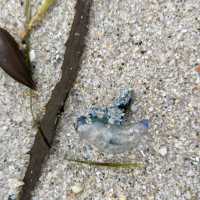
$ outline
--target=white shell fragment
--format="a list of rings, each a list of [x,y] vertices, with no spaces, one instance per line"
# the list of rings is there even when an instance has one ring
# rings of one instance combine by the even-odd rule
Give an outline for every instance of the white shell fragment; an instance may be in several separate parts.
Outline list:
[[[30,61],[33,62],[36,60],[36,55],[34,50],[31,50],[29,54],[30,58]]]
[[[83,185],[82,185],[79,183],[76,184],[71,187],[72,192],[76,194],[78,194],[84,191],[82,190],[84,189]]]
[[[163,146],[159,149],[159,151],[160,155],[165,156],[166,156],[167,152],[167,147]]]

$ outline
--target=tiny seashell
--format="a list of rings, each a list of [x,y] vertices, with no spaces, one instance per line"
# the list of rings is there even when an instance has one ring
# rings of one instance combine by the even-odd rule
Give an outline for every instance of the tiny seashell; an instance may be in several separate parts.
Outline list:
[[[0,67],[8,74],[17,81],[27,86],[32,89],[35,89],[35,84],[32,78],[32,75],[31,70],[27,65],[25,60],[25,56],[23,54],[14,38],[4,29],[0,28]]]

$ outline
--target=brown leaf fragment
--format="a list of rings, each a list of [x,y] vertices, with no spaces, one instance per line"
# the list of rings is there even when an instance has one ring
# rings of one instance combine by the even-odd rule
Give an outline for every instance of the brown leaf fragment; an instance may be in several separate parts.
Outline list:
[[[200,73],[200,65],[199,65],[195,67],[195,71],[198,73]]]
[[[89,19],[92,1],[93,0],[77,0],[74,19],[71,29],[69,37],[66,44],[66,49],[62,66],[62,77],[53,90],[51,97],[49,101],[46,106],[46,111],[40,123],[40,130],[37,134],[34,143],[30,152],[30,160],[25,176],[23,180],[24,184],[21,191],[19,195],[19,200],[31,200],[31,193],[34,189],[38,181],[41,174],[42,167],[45,163],[45,158],[49,155],[50,147],[52,146],[56,133],[56,129],[63,111],[64,109],[65,102],[67,99],[70,91],[73,86],[79,71],[81,62],[81,58],[84,50],[85,44],[85,39],[87,35],[88,31]],[[40,134],[42,130],[44,137]],[[46,137],[47,142],[43,141]]]
[[[36,89],[35,84],[32,78],[31,68],[26,64],[25,57],[23,54],[14,38],[5,29],[1,28],[0,29],[0,67],[8,74],[17,81],[23,84],[32,89]]]

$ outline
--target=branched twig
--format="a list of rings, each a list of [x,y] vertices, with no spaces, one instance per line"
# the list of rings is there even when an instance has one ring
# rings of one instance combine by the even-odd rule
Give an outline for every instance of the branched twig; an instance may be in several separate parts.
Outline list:
[[[22,37],[25,38],[26,38],[28,34],[29,35],[32,29],[41,21],[42,21],[42,20],[47,12],[49,8],[50,7],[57,1],[55,0],[43,0],[42,4],[39,7],[36,12],[36,13],[32,18],[29,16],[26,26],[26,28],[25,32],[24,32]],[[26,11],[25,13],[27,17],[29,13],[28,14],[28,9],[30,5],[30,0],[27,0],[26,3]]]
[[[42,4],[41,5],[38,9],[36,13],[30,21],[28,25],[28,29],[29,31],[40,22],[48,10],[50,6],[51,6],[57,1],[55,0],[43,0]]]

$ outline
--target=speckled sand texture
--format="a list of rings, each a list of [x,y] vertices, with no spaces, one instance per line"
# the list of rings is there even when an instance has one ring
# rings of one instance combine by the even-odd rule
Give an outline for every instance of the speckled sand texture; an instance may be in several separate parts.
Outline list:
[[[39,184],[34,193],[34,200],[137,200],[200,200],[200,81],[193,68],[200,63],[200,0],[94,0],[91,16],[91,22],[87,45],[82,61],[82,67],[75,85],[66,104],[65,111],[58,129],[56,139]],[[148,118],[151,124],[149,133],[152,137],[152,141],[146,151],[135,154],[130,152],[116,156],[110,155],[104,155],[93,149],[88,149],[79,139],[74,127],[75,119],[81,114],[86,114],[91,105],[100,106],[109,105],[119,92],[120,88],[133,88],[136,96],[137,111],[132,121]],[[21,184],[29,159],[28,153],[33,142],[36,131],[33,127],[32,118],[30,112],[28,90],[13,80],[0,69],[0,189],[0,199],[6,200],[10,194],[15,194]],[[60,69],[63,59],[65,48],[64,44],[67,39],[73,19],[75,0],[59,0],[55,7],[48,14],[40,27],[33,32],[31,40],[33,62],[35,66],[34,77],[38,85],[38,96],[33,99],[35,113],[41,115],[54,87],[60,76]],[[19,42],[19,33],[24,21],[23,8],[19,1],[11,0],[0,0],[0,26],[10,31]],[[75,156],[82,159],[88,157],[93,160],[132,161],[144,162],[145,168],[141,170],[116,170],[78,165],[66,161],[65,156]],[[31,2],[35,10],[40,1],[35,0]]]

